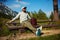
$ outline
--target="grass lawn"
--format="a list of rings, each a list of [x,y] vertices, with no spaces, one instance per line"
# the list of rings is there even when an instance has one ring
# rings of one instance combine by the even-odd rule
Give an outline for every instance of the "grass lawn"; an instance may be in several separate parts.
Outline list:
[[[27,39],[21,39],[24,40],[60,40],[60,34],[55,34],[57,35],[53,35],[41,37],[42,36],[33,38]]]

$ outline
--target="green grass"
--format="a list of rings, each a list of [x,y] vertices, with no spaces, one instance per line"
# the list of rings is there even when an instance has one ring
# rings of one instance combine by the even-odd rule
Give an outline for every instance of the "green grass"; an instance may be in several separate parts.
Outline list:
[[[56,34],[58,35],[53,35],[41,37],[42,36],[33,38],[27,39],[21,39],[24,40],[60,40],[60,34]]]

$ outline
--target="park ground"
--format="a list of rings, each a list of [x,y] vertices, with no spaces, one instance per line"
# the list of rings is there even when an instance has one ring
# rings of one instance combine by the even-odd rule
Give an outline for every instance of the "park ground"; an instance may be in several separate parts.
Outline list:
[[[38,37],[34,35],[33,33],[22,33],[22,34],[19,34],[17,33],[16,37],[15,38],[11,37],[9,38],[10,35],[9,36],[0,37],[0,40],[5,40],[9,38],[9,40],[13,40],[14,38],[15,40],[38,40],[39,39],[39,37],[41,38],[41,40],[43,39],[44,40],[45,39],[45,37],[48,37],[46,39],[48,39],[49,36],[51,36],[51,38],[52,40],[56,39],[55,40],[59,39],[60,36],[60,29],[50,29],[50,30],[42,30],[42,32],[43,34],[41,36]],[[56,36],[57,37],[57,39],[54,38],[55,37],[55,35],[58,35]],[[52,35],[54,35],[52,36]],[[50,39],[50,38],[49,38]],[[54,38],[54,39],[53,38]]]

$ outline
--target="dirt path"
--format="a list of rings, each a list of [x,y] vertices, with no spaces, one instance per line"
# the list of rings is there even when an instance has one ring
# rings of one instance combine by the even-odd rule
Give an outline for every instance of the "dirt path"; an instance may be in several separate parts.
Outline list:
[[[18,33],[17,35],[14,39],[14,37],[9,38],[9,36],[5,37],[0,37],[0,40],[6,40],[8,38],[11,40],[16,39],[16,40],[29,38],[38,37],[36,36],[32,33],[26,33],[28,34],[24,33],[19,35]],[[60,34],[60,29],[55,29],[57,30],[42,30],[42,33],[44,33],[40,36],[45,36],[57,34]]]

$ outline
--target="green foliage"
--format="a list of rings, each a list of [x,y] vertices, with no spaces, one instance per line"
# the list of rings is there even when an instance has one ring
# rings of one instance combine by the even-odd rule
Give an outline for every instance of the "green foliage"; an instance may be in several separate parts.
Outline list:
[[[10,34],[10,32],[8,28],[6,28],[8,27],[4,25],[3,27],[2,25],[0,32],[0,36],[6,36]]]
[[[8,20],[14,16],[10,15],[7,15],[2,12],[0,12],[0,36],[5,36],[10,34],[10,32],[6,25],[5,25]]]
[[[5,24],[7,20],[3,18],[0,18],[0,36],[4,36],[9,35],[10,31],[9,30]]]
[[[37,12],[34,11],[34,13],[32,13],[33,17],[37,19],[38,19],[37,16],[38,16]]]
[[[52,11],[51,14],[49,18],[49,19],[53,20],[53,16],[54,18],[53,13]]]
[[[42,20],[44,20],[48,19],[45,13],[40,9],[38,12],[38,18]]]
[[[40,9],[37,13],[36,11],[30,13],[32,14],[34,18],[41,20],[47,20],[48,18],[44,12]]]
[[[7,15],[2,12],[0,12],[0,18],[5,18],[10,19],[14,16],[10,15]]]

